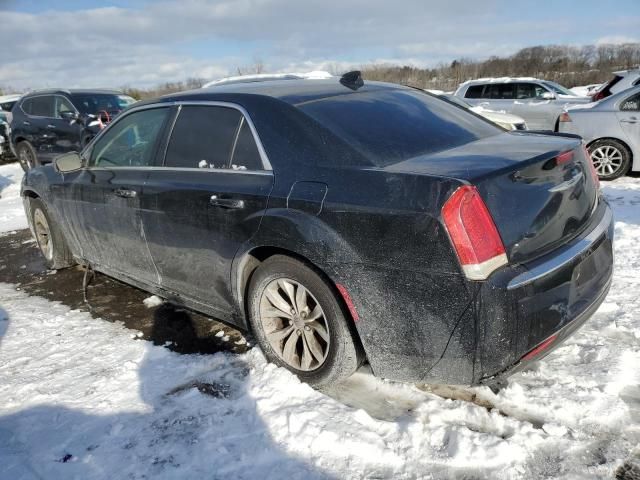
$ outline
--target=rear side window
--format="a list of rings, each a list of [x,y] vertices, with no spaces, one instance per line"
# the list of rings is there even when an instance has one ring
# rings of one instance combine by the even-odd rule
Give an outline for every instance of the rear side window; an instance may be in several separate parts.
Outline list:
[[[477,117],[473,114],[428,94],[400,89],[351,93],[299,104],[300,109],[368,159],[373,165],[385,166],[418,156],[433,153],[463,145],[477,140],[502,133],[501,129]]]
[[[515,99],[515,84],[510,83],[508,84],[496,84],[488,84],[484,91],[483,98],[494,99]]]
[[[54,116],[54,96],[38,96],[24,100],[21,106],[24,112],[31,116],[52,117]]]
[[[465,98],[470,98],[474,99],[477,98],[482,98],[483,88],[484,90],[484,85],[472,85],[470,86],[469,86],[465,94]]]
[[[232,108],[211,106],[185,106],[180,111],[171,136],[166,155],[165,166],[181,168],[229,168],[232,150],[242,116],[238,110]]]
[[[174,127],[168,147],[165,162],[165,167],[184,168],[232,168],[244,170],[259,170],[263,169],[262,161],[252,132],[248,123],[240,111],[233,108],[220,106],[186,106],[181,109]]]
[[[241,124],[233,154],[232,163],[236,168],[251,170],[262,170],[263,166],[262,161],[255,139],[248,123],[244,117],[241,118]]]

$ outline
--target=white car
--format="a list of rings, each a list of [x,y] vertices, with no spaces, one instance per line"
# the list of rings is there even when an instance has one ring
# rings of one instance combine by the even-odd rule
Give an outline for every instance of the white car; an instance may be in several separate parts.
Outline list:
[[[527,77],[523,78],[487,78],[463,82],[456,91],[454,95],[474,105],[519,116],[525,119],[529,128],[535,130],[547,130],[552,131],[557,128],[559,118],[565,108],[571,105],[590,102],[591,98],[577,96],[564,87],[554,82]]]
[[[525,120],[521,117],[503,112],[491,110],[481,106],[474,106],[462,99],[451,94],[437,93],[436,95],[464,108],[466,108],[498,125],[507,130],[526,130],[527,126]]]
[[[207,83],[202,86],[202,88],[208,88],[216,86],[226,85],[240,83],[246,83],[266,81],[279,80],[322,79],[332,78],[334,76],[325,71],[311,71],[313,72],[301,73],[297,72],[293,73],[278,73],[256,74],[243,75],[227,77],[215,80]]]

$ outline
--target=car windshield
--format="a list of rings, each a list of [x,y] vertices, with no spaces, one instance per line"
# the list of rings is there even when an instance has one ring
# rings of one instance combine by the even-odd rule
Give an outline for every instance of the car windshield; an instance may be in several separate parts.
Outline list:
[[[136,101],[133,98],[126,95],[102,93],[98,94],[86,93],[76,93],[71,95],[74,104],[82,114],[89,114],[94,115],[101,112],[106,112],[110,114],[119,112]]]
[[[563,95],[575,96],[577,95],[566,88],[554,82],[546,81],[542,83],[549,88],[555,93]]]
[[[388,89],[333,96],[303,103],[298,105],[300,109],[355,149],[376,166],[386,166],[411,158],[457,147],[487,137],[500,134],[503,130],[479,118],[466,110],[459,108],[428,94],[400,89]]]

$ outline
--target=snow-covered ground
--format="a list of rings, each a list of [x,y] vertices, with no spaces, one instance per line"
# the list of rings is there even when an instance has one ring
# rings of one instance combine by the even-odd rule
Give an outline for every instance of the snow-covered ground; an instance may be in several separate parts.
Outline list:
[[[23,229],[28,227],[20,195],[20,182],[24,172],[18,163],[11,163],[13,164],[0,165],[0,232]]]
[[[139,339],[136,332],[57,303],[26,295],[14,285],[0,284],[0,480],[28,479],[319,478],[468,478],[514,479],[553,478],[573,479],[610,478],[621,462],[640,454],[640,271],[640,179],[624,178],[603,187],[616,215],[616,273],[611,293],[596,315],[572,338],[533,369],[509,378],[509,385],[495,396],[488,388],[462,389],[455,396],[476,396],[476,403],[445,399],[413,386],[387,382],[359,372],[347,385],[327,395],[311,389],[284,370],[267,364],[257,348],[244,355],[181,355]],[[19,169],[1,166],[0,229],[9,230],[26,226],[14,185],[5,186],[7,174],[19,181]]]

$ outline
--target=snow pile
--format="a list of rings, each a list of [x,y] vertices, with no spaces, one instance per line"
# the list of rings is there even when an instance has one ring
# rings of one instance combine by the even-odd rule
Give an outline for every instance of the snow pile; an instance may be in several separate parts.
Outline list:
[[[453,396],[475,401],[447,400],[413,386],[384,381],[359,372],[347,384],[321,394],[283,370],[265,362],[257,348],[244,355],[181,355],[139,339],[123,327],[45,299],[30,297],[13,285],[0,285],[0,478],[14,479],[213,478],[466,478],[525,479],[545,477],[570,479],[611,478],[615,469],[634,454],[633,448],[640,444],[640,247],[640,181],[626,177],[603,187],[616,215],[616,272],[611,293],[596,315],[569,341],[532,369],[509,378],[509,385],[496,395],[486,388],[452,388]],[[442,396],[445,389],[431,388]]]
[[[20,186],[23,175],[23,170],[17,162],[12,164],[0,165],[0,232],[4,232],[27,228],[28,226],[23,207],[22,200],[20,196]]]

